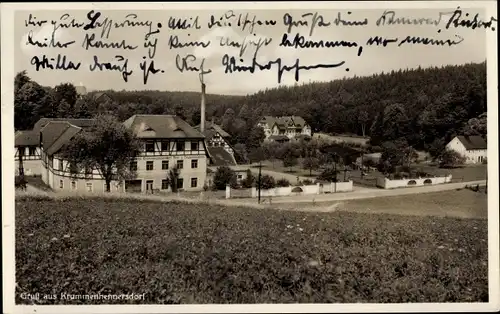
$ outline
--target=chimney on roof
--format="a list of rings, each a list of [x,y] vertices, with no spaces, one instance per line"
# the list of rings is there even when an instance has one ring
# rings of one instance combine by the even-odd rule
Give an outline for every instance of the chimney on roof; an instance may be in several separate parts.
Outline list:
[[[200,131],[203,133],[205,129],[205,105],[206,107],[205,101],[206,103],[205,94],[205,89],[206,87],[204,83],[202,81],[201,90],[201,105],[200,112],[201,118]]]

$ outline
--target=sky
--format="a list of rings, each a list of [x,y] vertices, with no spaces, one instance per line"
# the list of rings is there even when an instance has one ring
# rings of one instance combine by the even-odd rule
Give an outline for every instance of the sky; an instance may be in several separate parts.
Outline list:
[[[213,70],[204,77],[208,93],[243,95],[253,93],[266,88],[317,81],[329,81],[345,77],[362,76],[408,68],[451,65],[486,61],[486,30],[473,30],[465,28],[444,28],[455,8],[443,9],[394,9],[396,17],[438,19],[442,11],[439,25],[393,25],[377,26],[376,21],[391,7],[367,10],[336,10],[232,10],[232,25],[208,29],[208,23],[212,14],[216,19],[227,14],[230,9],[222,11],[194,10],[102,11],[98,21],[102,21],[106,18],[118,23],[123,22],[128,14],[137,14],[136,21],[151,21],[154,31],[159,23],[163,24],[159,34],[151,35],[149,40],[157,39],[156,53],[153,59],[155,67],[164,70],[156,75],[150,74],[145,86],[140,65],[144,57],[148,55],[148,49],[144,47],[144,38],[149,26],[111,28],[108,38],[101,38],[102,27],[85,31],[81,28],[54,28],[50,21],[55,20],[57,26],[66,13],[66,23],[74,19],[79,23],[88,22],[87,10],[52,11],[17,11],[15,15],[14,35],[15,73],[25,70],[32,79],[47,87],[67,82],[84,86],[89,90],[141,90],[200,91],[200,82],[197,72],[180,72],[176,66],[176,56],[184,57],[191,53],[198,58],[192,65],[197,67],[204,57],[204,68]],[[291,66],[299,59],[301,65],[334,64],[344,61],[343,65],[336,68],[300,71],[300,81],[296,83],[293,72],[285,73],[279,85],[277,66],[267,71],[232,73],[224,73],[225,68],[222,64],[222,56],[226,54],[239,58],[240,48],[219,46],[221,36],[235,42],[269,40],[269,45],[260,48],[256,60],[261,64],[281,58],[283,65]],[[298,32],[306,40],[345,41],[357,43],[357,47],[301,48],[279,47],[283,34],[288,33],[283,16],[288,13],[296,21],[301,20],[308,21],[308,26],[293,27],[287,36],[291,42]],[[406,44],[399,46],[397,42],[386,47],[367,46],[366,41],[372,36],[382,36],[386,38],[398,38],[399,42],[407,36],[415,36],[439,39],[464,40],[458,45],[452,46],[414,45]],[[68,71],[44,69],[37,71],[32,63],[32,58],[55,58],[58,54],[65,55],[68,60],[82,63],[78,71]],[[102,62],[120,63],[115,59],[116,54],[128,59],[128,69],[134,71],[125,83],[119,71],[89,71],[95,55]],[[128,45],[139,46],[134,50],[94,48],[84,49],[83,45],[86,34],[107,43],[125,40]],[[275,26],[257,25],[251,30],[235,26],[234,20],[242,13],[243,17],[248,13],[249,19],[277,21]],[[197,18],[202,29],[172,30],[168,26],[171,17],[179,19]],[[169,38],[175,34],[181,42],[196,41],[212,42],[207,48],[193,47],[169,49]],[[37,47],[28,43],[28,36],[40,42],[53,37],[61,43],[76,41],[67,48]],[[315,26],[313,34],[309,36],[311,17],[300,17],[306,13],[321,15],[325,23],[332,22],[330,26]],[[368,24],[361,26],[337,26],[332,23],[340,12],[343,20],[368,20]],[[256,49],[250,44],[242,57],[241,65],[250,65]],[[48,20],[43,26],[24,25],[30,14],[38,21]],[[486,20],[485,11],[466,9],[472,16],[477,13]],[[363,46],[362,54],[358,56],[358,46]]]

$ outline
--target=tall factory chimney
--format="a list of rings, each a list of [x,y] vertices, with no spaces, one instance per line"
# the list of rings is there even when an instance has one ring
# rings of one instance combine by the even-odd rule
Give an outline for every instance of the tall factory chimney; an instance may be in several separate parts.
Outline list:
[[[203,72],[199,74],[199,78],[201,83],[201,99],[200,118],[201,118],[200,129],[200,130],[202,134],[205,130],[205,121],[206,117],[205,117],[206,97],[205,92],[206,86],[203,79]]]

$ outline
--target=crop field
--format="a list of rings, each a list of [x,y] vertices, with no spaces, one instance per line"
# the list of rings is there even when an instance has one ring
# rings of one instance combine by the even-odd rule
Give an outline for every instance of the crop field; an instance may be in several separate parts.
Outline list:
[[[267,208],[250,208],[176,202],[163,203],[125,199],[83,198],[54,199],[43,196],[27,196],[16,198],[16,304],[33,304],[20,297],[21,293],[60,294],[130,293],[145,294],[145,301],[93,300],[38,300],[35,304],[129,303],[168,304],[203,303],[254,303],[451,302],[488,302],[487,220],[483,219],[466,219],[343,212],[324,213],[274,210]]]

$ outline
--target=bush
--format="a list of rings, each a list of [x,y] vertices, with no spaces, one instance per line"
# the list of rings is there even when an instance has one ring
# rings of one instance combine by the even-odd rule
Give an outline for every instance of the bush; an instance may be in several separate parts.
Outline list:
[[[281,187],[287,187],[291,185],[289,181],[287,179],[283,178],[276,181],[276,186]]]
[[[438,159],[439,159],[439,166],[442,168],[455,168],[459,166],[464,164],[466,160],[466,158],[457,152],[449,149],[445,149],[440,155]]]
[[[226,190],[226,185],[230,184],[231,188],[237,188],[237,178],[236,174],[233,170],[226,166],[220,166],[222,167],[218,167],[214,175],[213,184],[214,189],[219,190]]]
[[[338,176],[339,171],[334,169],[334,168],[329,167],[325,169],[324,169],[317,178],[319,180],[330,182],[337,182],[338,178],[337,174]]]
[[[305,179],[302,181],[302,185],[312,185],[313,183],[313,181],[309,179]]]
[[[241,184],[243,188],[250,188],[254,185],[255,181],[255,178],[253,174],[249,168],[246,172],[246,178],[243,180],[242,180]]]
[[[261,189],[270,189],[276,187],[276,183],[274,178],[272,176],[268,175],[262,175],[260,185]]]

